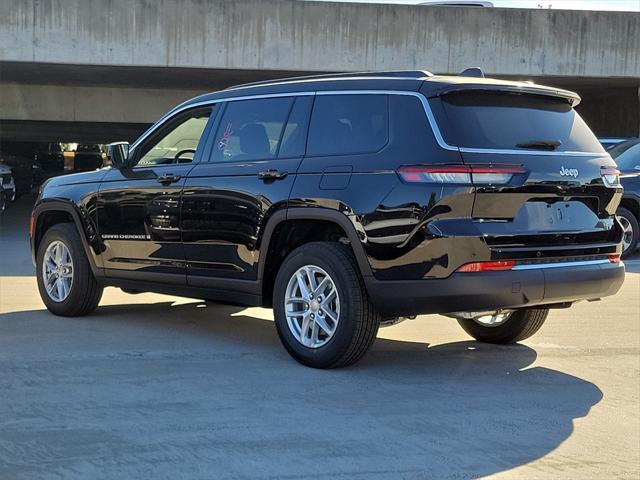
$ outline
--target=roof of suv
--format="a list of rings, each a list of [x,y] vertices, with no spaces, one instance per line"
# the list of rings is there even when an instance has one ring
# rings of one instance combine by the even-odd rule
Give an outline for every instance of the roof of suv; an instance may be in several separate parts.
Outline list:
[[[298,92],[349,90],[366,90],[421,91],[429,97],[435,96],[457,90],[495,90],[555,96],[568,99],[575,107],[581,99],[576,93],[552,87],[537,85],[530,82],[520,82],[472,76],[454,76],[434,75],[427,71],[416,70],[344,73],[287,78],[239,85],[216,92],[205,94],[185,102],[181,107],[204,102],[236,97],[269,95]]]

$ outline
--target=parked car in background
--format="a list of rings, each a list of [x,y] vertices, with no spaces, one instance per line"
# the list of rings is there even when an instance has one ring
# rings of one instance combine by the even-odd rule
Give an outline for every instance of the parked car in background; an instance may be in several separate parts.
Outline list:
[[[35,160],[45,172],[56,173],[64,171],[64,158],[62,149],[59,143],[38,143],[35,147]]]
[[[14,180],[16,197],[27,194],[32,191],[33,187],[35,186],[33,169],[34,163],[33,157],[27,156],[20,156],[8,153],[4,148],[4,144],[0,146],[0,164],[11,168],[12,175]]]
[[[74,171],[78,172],[95,170],[103,166],[103,154],[99,145],[92,145],[80,144],[76,150],[74,160]]]
[[[0,145],[0,163],[10,167],[14,178],[16,195],[20,196],[30,192],[44,181],[45,174],[39,163],[35,161],[36,153],[37,143],[25,142],[3,141]]]
[[[8,202],[6,198],[5,192],[1,184],[0,185],[0,213],[4,212],[5,211],[7,206],[7,202]]]
[[[605,150],[609,150],[619,144],[633,139],[628,137],[602,137],[597,139],[605,149]]]
[[[16,189],[11,167],[6,165],[0,164],[0,186],[2,187],[4,199],[8,202],[13,202],[16,198]]]
[[[640,238],[640,139],[636,138],[618,144],[608,151],[616,162],[621,173],[621,183],[624,188],[624,194],[620,206],[617,211],[617,216],[624,230],[623,245],[623,252],[622,256],[625,258],[632,254],[638,249]]]

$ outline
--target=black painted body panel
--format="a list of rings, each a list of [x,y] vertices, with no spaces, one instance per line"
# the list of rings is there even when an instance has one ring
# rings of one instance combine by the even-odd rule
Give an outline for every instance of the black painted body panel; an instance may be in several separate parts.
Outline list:
[[[122,170],[113,169],[108,172],[100,186],[98,208],[98,225],[100,236],[106,247],[102,260],[103,267],[110,270],[109,276],[131,278],[130,272],[143,272],[148,280],[166,280],[176,284],[186,284],[186,266],[180,226],[180,213],[182,190],[187,175],[193,167],[189,163],[145,168]],[[158,182],[158,176],[170,173],[183,177],[179,182],[164,186]]]
[[[621,229],[613,217],[623,190],[603,186],[599,167],[615,165],[608,154],[585,156],[512,155],[489,153],[466,153],[441,147],[415,91],[434,96],[447,89],[445,77],[427,80],[370,79],[300,82],[244,87],[198,97],[178,108],[242,96],[335,90],[386,90],[411,94],[389,96],[389,141],[375,153],[217,163],[208,163],[216,117],[212,116],[193,163],[118,170],[113,168],[55,178],[44,185],[34,210],[36,230],[32,244],[34,251],[40,235],[38,218],[49,211],[68,211],[80,230],[95,274],[105,284],[254,305],[269,303],[261,295],[269,244],[279,222],[314,219],[335,223],[345,232],[374,303],[387,315],[439,313],[480,308],[519,307],[594,298],[616,292],[622,280],[624,267],[587,267],[573,271],[502,272],[476,276],[455,272],[466,263],[500,259],[576,258],[620,252]],[[510,183],[500,188],[450,184],[404,183],[396,171],[402,165],[467,165],[477,163],[504,163],[524,166],[529,173],[514,176]],[[258,179],[258,173],[272,168],[288,173],[279,180]],[[160,185],[157,177],[170,172],[182,177],[176,183]],[[559,176],[560,167],[579,169],[581,175],[570,180]]]
[[[301,159],[282,159],[273,161],[260,161],[237,163],[203,163],[195,167],[185,184],[183,196],[181,222],[184,250],[187,257],[189,285],[205,286],[217,278],[229,278],[247,280],[257,280],[258,265],[264,252],[260,249],[266,224],[273,213],[285,208]],[[272,167],[275,163],[279,169],[290,173],[284,179],[269,181],[260,180],[257,174]]]

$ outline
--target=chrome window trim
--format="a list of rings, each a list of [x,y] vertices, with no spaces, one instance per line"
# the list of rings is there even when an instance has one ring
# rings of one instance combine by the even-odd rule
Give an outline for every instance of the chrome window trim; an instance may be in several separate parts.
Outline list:
[[[601,156],[606,155],[606,151],[598,152],[564,151],[549,151],[506,149],[473,148],[471,147],[457,147],[447,144],[441,134],[438,126],[427,99],[421,94],[421,99],[430,124],[433,131],[437,132],[436,139],[440,147],[449,150],[456,150],[463,153],[498,154],[521,155],[567,156],[587,156],[592,157],[597,155]]]
[[[517,265],[512,268],[511,271],[518,271],[540,269],[561,268],[565,267],[584,266],[611,264],[611,262],[607,259],[603,259],[601,260],[593,260],[561,262],[554,263],[540,264],[533,264]]]
[[[596,152],[562,151],[563,152],[507,149],[498,149],[458,147],[446,143],[439,128],[426,96],[420,92],[391,90],[329,90],[327,91],[312,91],[277,93],[253,95],[242,95],[226,98],[214,99],[188,104],[181,104],[163,116],[136,140],[130,147],[130,151],[134,151],[136,147],[152,134],[168,119],[189,109],[209,105],[234,101],[286,97],[340,95],[400,95],[416,97],[421,103],[426,116],[437,143],[442,149],[463,153],[494,154],[547,156],[584,156],[588,157],[601,156],[610,156],[606,151]]]
[[[316,92],[290,92],[286,93],[280,93],[242,96],[206,100],[189,104],[184,103],[179,105],[164,115],[158,120],[133,143],[130,147],[130,153],[141,143],[163,125],[166,121],[183,112],[190,109],[204,106],[217,104],[231,101],[260,99],[299,96],[313,96]]]

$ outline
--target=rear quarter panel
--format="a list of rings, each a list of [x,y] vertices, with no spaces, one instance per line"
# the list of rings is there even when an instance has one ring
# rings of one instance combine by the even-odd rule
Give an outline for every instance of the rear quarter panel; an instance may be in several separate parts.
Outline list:
[[[327,208],[338,211],[347,216],[357,233],[375,277],[381,279],[413,279],[446,277],[471,255],[484,256],[486,249],[485,244],[470,232],[468,237],[458,237],[461,231],[472,227],[470,217],[473,205],[473,187],[407,184],[401,181],[396,171],[400,165],[432,164],[436,163],[461,164],[459,152],[444,150],[438,147],[420,100],[414,95],[390,95],[389,110],[390,116],[389,141],[379,152],[367,154],[304,158],[291,193],[289,207]]]

